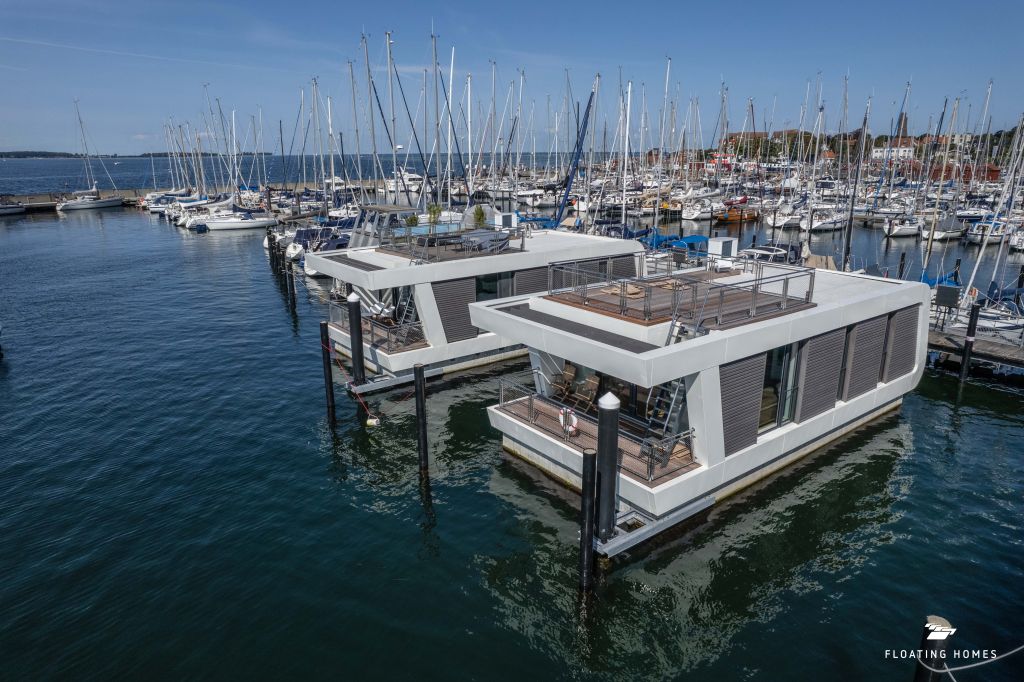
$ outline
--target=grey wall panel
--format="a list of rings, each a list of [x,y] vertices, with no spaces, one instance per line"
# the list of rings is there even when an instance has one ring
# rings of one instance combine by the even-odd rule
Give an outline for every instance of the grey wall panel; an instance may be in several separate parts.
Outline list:
[[[882,375],[883,382],[888,382],[912,372],[916,364],[918,340],[918,325],[920,310],[920,306],[914,306],[897,311],[889,316],[889,323],[885,356],[885,363]]]
[[[766,354],[761,354],[720,366],[720,381],[725,455],[730,455],[757,442],[758,425],[764,382]]]
[[[514,272],[514,294],[518,295],[541,292],[546,292],[548,287],[548,267],[537,267]]]
[[[846,356],[847,361],[843,394],[843,400],[849,400],[876,388],[879,382],[888,324],[888,316],[880,316],[855,324],[848,337],[848,344]]]
[[[473,277],[437,282],[431,284],[446,338],[449,343],[476,337],[480,330],[471,324],[468,305],[476,300],[476,281]]]
[[[846,338],[846,327],[807,339],[802,346],[797,388],[797,402],[794,420],[800,422],[811,418],[833,408],[839,394],[844,349]]]

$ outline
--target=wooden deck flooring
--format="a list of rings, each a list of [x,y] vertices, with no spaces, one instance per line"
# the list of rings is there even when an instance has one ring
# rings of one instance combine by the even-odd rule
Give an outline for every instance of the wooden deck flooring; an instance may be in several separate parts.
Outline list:
[[[1024,368],[1024,349],[1011,343],[977,337],[972,350],[972,358],[1020,368]],[[966,334],[955,331],[946,331],[930,330],[928,338],[928,347],[933,350],[958,356],[962,354]]]
[[[578,414],[578,433],[565,441],[559,417],[560,405],[536,395],[532,402],[533,414],[531,419],[528,397],[504,403],[501,409],[521,422],[539,429],[549,435],[561,440],[578,451],[597,447],[597,421]],[[620,459],[620,471],[630,478],[652,488],[699,467],[685,443],[678,443],[666,464],[656,463],[653,472],[653,480],[648,480],[648,461],[640,452],[640,442],[620,434],[619,443]]]
[[[673,280],[683,280],[687,286],[676,293],[679,301],[678,313],[684,320],[708,329],[725,329],[806,309],[815,306],[802,296],[786,296],[763,291],[757,293],[755,306],[753,292],[749,289],[726,287],[715,287],[713,279],[735,273],[709,273],[705,276],[689,274],[663,277],[644,281],[643,285],[651,287],[649,318],[645,309],[645,296],[642,290],[632,296],[627,295],[623,311],[619,283],[613,283],[603,287],[593,286],[588,290],[586,300],[575,291],[564,291],[547,296],[552,300],[648,326],[669,321],[673,314]]]

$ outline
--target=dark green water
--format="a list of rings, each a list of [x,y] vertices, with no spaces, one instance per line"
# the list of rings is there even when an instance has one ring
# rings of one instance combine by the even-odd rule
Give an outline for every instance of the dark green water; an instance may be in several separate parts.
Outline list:
[[[576,593],[577,500],[502,452],[483,411],[496,397],[493,371],[430,388],[432,484],[428,503],[417,483],[412,401],[376,400],[388,418],[375,430],[355,425],[355,405],[342,397],[336,434],[326,429],[317,335],[324,308],[316,289],[301,289],[296,313],[289,312],[283,286],[269,271],[259,233],[192,235],[132,210],[0,221],[0,314],[6,358],[0,366],[0,677],[12,679],[593,679],[912,679],[913,663],[885,659],[885,649],[916,649],[925,614],[941,614],[959,628],[952,641],[957,647],[1007,650],[1024,642],[1020,609],[1024,595],[1022,396],[997,386],[968,385],[960,396],[951,377],[928,374],[899,414],[879,422],[720,507],[676,537],[621,563],[604,576],[592,603],[582,609]],[[961,680],[1020,680],[1024,655],[956,676]]]

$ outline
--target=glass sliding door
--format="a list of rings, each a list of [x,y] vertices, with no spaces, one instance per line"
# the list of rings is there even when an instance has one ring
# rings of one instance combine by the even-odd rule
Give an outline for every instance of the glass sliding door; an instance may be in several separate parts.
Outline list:
[[[792,421],[797,390],[797,371],[798,347],[796,343],[774,349],[767,353],[758,429],[762,433]]]

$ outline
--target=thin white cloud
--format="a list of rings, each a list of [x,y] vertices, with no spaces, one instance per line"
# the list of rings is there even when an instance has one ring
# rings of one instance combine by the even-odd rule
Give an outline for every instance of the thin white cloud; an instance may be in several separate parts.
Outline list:
[[[4,42],[71,50],[90,53],[124,57],[129,57],[169,62],[198,64],[212,66],[228,67],[264,71],[277,71],[295,73],[290,70],[277,67],[246,64],[237,64],[228,62],[165,56],[89,47],[76,45],[29,39],[15,38],[0,35],[0,42]]]

